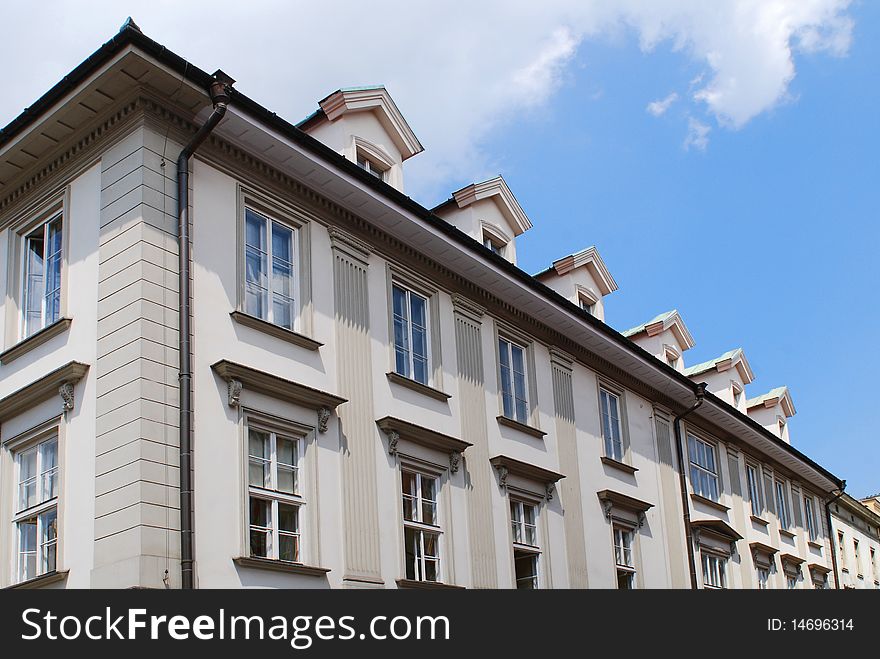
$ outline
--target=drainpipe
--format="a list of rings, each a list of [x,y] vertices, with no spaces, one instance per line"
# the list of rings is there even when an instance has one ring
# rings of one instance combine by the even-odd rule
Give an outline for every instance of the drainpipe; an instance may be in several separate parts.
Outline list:
[[[697,589],[698,585],[690,519],[690,512],[683,449],[681,436],[680,423],[683,419],[702,405],[705,395],[706,383],[699,383],[695,393],[696,399],[693,405],[684,412],[676,416],[673,421],[677,457],[679,468],[680,491],[681,495],[682,511],[689,568],[690,580],[692,589]]]
[[[190,269],[191,253],[189,226],[189,159],[217,125],[226,113],[231,85],[235,82],[219,69],[214,75],[209,91],[214,110],[211,115],[180,153],[177,162],[178,204],[179,297],[179,395],[180,399],[179,444],[181,555],[181,588],[194,589],[193,560],[193,496],[192,473],[192,420],[191,327],[190,318],[191,310]]]
[[[838,565],[836,549],[837,542],[832,525],[831,504],[838,500],[844,493],[846,485],[846,481],[844,480],[838,493],[831,499],[825,502],[826,521],[828,529],[829,539],[829,543],[831,550],[832,565],[835,581],[835,588],[840,590],[840,578],[838,570]]]

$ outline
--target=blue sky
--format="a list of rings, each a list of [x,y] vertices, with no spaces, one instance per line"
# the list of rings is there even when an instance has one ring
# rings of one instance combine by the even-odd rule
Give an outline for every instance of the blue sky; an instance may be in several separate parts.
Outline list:
[[[224,4],[220,12],[210,0],[130,0],[122,10],[115,0],[94,0],[84,12],[80,2],[45,0],[38,14],[27,3],[4,7],[4,18],[17,29],[0,42],[0,59],[29,64],[0,71],[0,126],[9,121],[115,33],[130,13],[145,33],[208,72],[223,67],[246,94],[293,122],[313,112],[319,99],[339,87],[385,82],[427,150],[406,164],[407,192],[429,208],[463,185],[501,172],[535,224],[517,246],[521,266],[533,274],[564,255],[595,243],[621,288],[606,299],[608,323],[621,330],[678,307],[698,343],[684,358],[691,365],[742,345],[757,376],[747,393],[754,396],[782,384],[790,386],[798,412],[790,422],[793,444],[849,482],[848,492],[858,496],[880,491],[880,464],[873,421],[874,377],[880,366],[873,329],[877,322],[877,266],[880,127],[880,3],[844,0],[642,0],[446,1],[381,0],[371,3],[264,0]],[[674,94],[657,117],[645,108]],[[211,10],[211,29],[205,29],[204,15]],[[695,128],[702,138],[685,142]]]

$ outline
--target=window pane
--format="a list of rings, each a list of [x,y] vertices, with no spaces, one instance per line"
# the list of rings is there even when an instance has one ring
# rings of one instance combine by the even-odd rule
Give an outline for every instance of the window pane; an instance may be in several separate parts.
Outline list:
[[[50,572],[56,569],[57,522],[57,512],[54,507],[40,515],[40,519],[41,537],[40,541],[41,547],[41,572]]]
[[[256,556],[269,557],[272,551],[271,542],[271,502],[253,497],[250,497],[250,536],[251,554]]]
[[[39,447],[41,458],[41,501],[47,501],[57,496],[58,467],[57,460],[57,438],[43,442]]]
[[[537,555],[526,552],[514,551],[516,589],[537,589]]]
[[[271,448],[269,435],[260,431],[250,429],[249,434],[249,484],[256,487],[267,488],[271,488]]]
[[[405,528],[405,575],[407,579],[413,580],[420,579],[420,566],[418,565],[421,556],[420,545],[420,534],[417,530],[410,528]]]
[[[279,536],[279,559],[283,561],[295,562],[299,562],[299,537],[300,536],[280,533]]]
[[[37,538],[37,523],[36,518],[18,522],[19,540],[19,579],[24,580],[36,577]]]
[[[298,506],[279,503],[278,506],[279,531],[284,531],[294,533],[298,533]]]
[[[414,501],[416,493],[416,475],[411,472],[402,472],[403,509],[404,515],[404,519],[409,520],[414,520]]]
[[[266,219],[250,209],[246,209],[245,213],[246,217],[246,245],[257,249],[263,252],[267,252],[266,229]]]

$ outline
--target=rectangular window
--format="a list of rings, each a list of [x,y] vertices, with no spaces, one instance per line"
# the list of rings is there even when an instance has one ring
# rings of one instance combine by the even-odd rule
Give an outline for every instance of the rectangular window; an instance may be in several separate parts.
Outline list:
[[[818,538],[816,521],[813,504],[813,497],[806,495],[803,497],[804,505],[805,521],[807,529],[809,540],[815,542]]]
[[[358,151],[357,158],[357,164],[366,171],[377,178],[384,181],[386,178],[386,170],[371,160],[367,158]]]
[[[757,575],[758,589],[764,590],[768,589],[769,575],[769,569],[760,567],[757,570]]]
[[[250,208],[245,208],[245,269],[244,310],[248,314],[293,331],[297,322],[296,295],[297,279],[295,275],[297,240],[296,230]]]
[[[62,214],[57,214],[51,219],[24,236],[24,251],[22,281],[22,336],[27,337],[60,319],[62,246]]]
[[[299,471],[300,451],[298,439],[255,427],[249,427],[248,433],[249,515],[250,552],[252,556],[290,562],[301,562],[301,539],[300,510],[304,503],[300,493]]]
[[[713,589],[722,589],[726,588],[726,569],[727,559],[713,554],[701,552],[704,588]]]
[[[488,233],[484,232],[483,237],[483,246],[489,249],[496,254],[503,256],[504,254],[504,244],[496,239],[490,236]]]
[[[716,454],[715,446],[688,433],[688,439],[691,483],[694,493],[714,501],[719,500],[719,489]]]
[[[857,576],[862,576],[862,572],[860,560],[859,543],[858,539],[853,539],[854,559]]]
[[[751,510],[751,514],[756,517],[760,517],[763,510],[762,498],[760,489],[761,485],[757,467],[746,463],[747,482],[750,500]]]
[[[797,576],[787,575],[786,580],[787,589],[797,589],[797,584],[798,580]]]
[[[57,509],[59,490],[58,438],[53,437],[16,454],[15,459],[17,471],[17,502],[13,522],[16,530],[17,558],[17,578],[20,582],[56,571],[57,544],[58,536]]]
[[[395,370],[398,374],[426,385],[428,384],[430,371],[429,362],[428,299],[397,284],[392,284],[392,306],[395,361]]]
[[[843,532],[838,532],[838,551],[841,565],[841,569],[848,570],[846,553],[845,548],[845,537]]]
[[[537,536],[536,515],[535,506],[519,501],[511,500],[510,505],[514,558],[516,589],[538,589],[538,562],[540,553]]]
[[[790,528],[790,518],[788,502],[785,489],[785,485],[784,481],[776,480],[775,486],[777,514],[781,528],[786,529]]]
[[[499,337],[499,346],[500,374],[503,415],[524,424],[528,423],[529,417],[529,407],[526,370],[526,348],[505,338]]]
[[[872,567],[872,571],[873,575],[875,581],[880,581],[880,571],[878,571],[878,565],[876,557],[876,552],[873,547],[869,549],[870,555],[870,559]]]
[[[624,455],[621,422],[621,416],[620,397],[616,394],[600,386],[600,408],[605,455],[621,463]]]
[[[633,544],[634,534],[632,530],[618,527],[613,528],[614,549],[618,589],[634,589],[636,572],[633,551]]]
[[[438,512],[438,478],[415,471],[402,470],[402,494],[405,553],[405,579],[424,581],[440,581],[440,535],[442,531],[439,525]]]

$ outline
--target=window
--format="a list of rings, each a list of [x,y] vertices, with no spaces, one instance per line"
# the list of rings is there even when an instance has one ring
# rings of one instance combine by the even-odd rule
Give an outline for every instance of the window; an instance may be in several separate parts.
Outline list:
[[[859,543],[858,539],[854,539],[853,542],[854,555],[854,559],[856,570],[858,576],[862,576],[862,572],[860,560]]]
[[[613,529],[614,548],[618,589],[634,589],[636,571],[635,566],[633,546],[634,533],[631,529],[627,529],[615,526]]]
[[[674,354],[667,352],[666,357],[667,364],[674,369],[678,369],[679,359]]]
[[[845,548],[845,538],[844,533],[839,531],[838,534],[838,551],[842,570],[848,570]]]
[[[761,486],[757,467],[750,464],[746,464],[747,483],[751,508],[751,514],[756,517],[760,517],[763,509],[761,493]]]
[[[757,569],[757,577],[758,589],[764,590],[768,589],[769,575],[769,568],[759,567]]]
[[[440,580],[440,550],[439,546],[441,530],[439,525],[437,499],[438,489],[438,478],[415,471],[402,470],[402,491],[405,556],[405,578],[411,580],[436,582]]]
[[[878,571],[878,564],[876,558],[876,551],[872,546],[869,550],[873,576],[875,581],[880,581],[880,571]]]
[[[301,562],[301,529],[300,511],[304,503],[300,493],[300,441],[295,438],[255,427],[248,427],[249,516],[249,530],[250,552],[252,556],[290,562]]]
[[[429,376],[428,299],[397,284],[392,284],[392,303],[395,364],[395,370],[398,374],[426,385],[428,384]]]
[[[503,416],[525,424],[529,421],[529,405],[526,380],[526,348],[503,337],[499,337],[499,357]]]
[[[296,305],[298,281],[295,275],[297,247],[297,233],[295,229],[250,208],[245,208],[245,259],[244,310],[248,314],[290,330],[294,330],[298,315]]]
[[[790,519],[788,503],[785,488],[785,483],[780,480],[775,481],[776,504],[778,517],[781,528],[786,529],[790,528]]]
[[[778,422],[778,426],[779,434],[780,438],[784,438],[785,425],[786,425],[784,420],[779,418]]]
[[[793,589],[797,589],[798,578],[794,575],[786,575],[786,581],[787,589],[791,590]]]
[[[727,558],[705,552],[701,552],[702,559],[703,581],[705,588],[714,589],[722,589],[726,588],[726,570]]]
[[[591,315],[595,315],[596,301],[587,297],[587,296],[583,294],[578,294],[578,302],[581,309],[585,311]]]
[[[733,382],[731,386],[734,404],[734,407],[739,408],[742,400],[743,392],[742,387],[738,385],[738,383]]]
[[[511,500],[510,504],[516,589],[538,589],[538,562],[540,555],[537,538],[536,515],[535,506],[516,500]]]
[[[806,495],[803,497],[804,507],[805,519],[809,540],[815,542],[818,538],[816,521],[813,504],[813,500],[811,496]]]
[[[487,232],[484,231],[483,236],[483,245],[496,254],[503,256],[504,254],[505,244],[496,238],[492,236]]]
[[[387,169],[378,164],[365,156],[359,151],[357,155],[357,164],[363,169],[380,180],[386,180],[386,175]]]
[[[60,319],[62,246],[62,214],[59,213],[24,236],[24,246],[22,284],[22,336],[27,337]]]
[[[620,396],[600,386],[600,407],[603,439],[606,456],[622,463],[624,454],[621,427]]]
[[[53,437],[17,453],[15,457],[18,488],[16,510],[13,521],[15,527],[17,548],[16,571],[18,582],[25,581],[56,570],[58,531],[57,511],[59,490],[58,437]]]
[[[717,469],[716,450],[715,446],[689,433],[688,439],[690,466],[690,474],[692,486],[694,493],[717,502],[719,496],[719,489]]]

